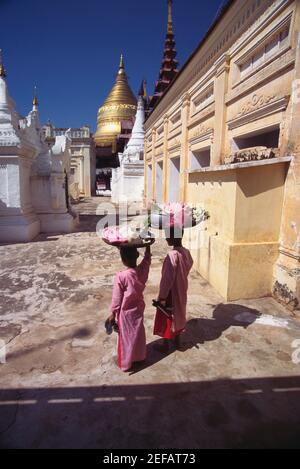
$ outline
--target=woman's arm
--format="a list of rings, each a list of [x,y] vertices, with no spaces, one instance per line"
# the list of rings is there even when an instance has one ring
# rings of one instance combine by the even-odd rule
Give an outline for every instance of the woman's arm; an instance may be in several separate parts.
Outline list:
[[[150,246],[147,246],[146,250],[145,255],[141,263],[140,263],[138,267],[140,274],[145,284],[148,279],[151,262],[151,256],[152,258]]]

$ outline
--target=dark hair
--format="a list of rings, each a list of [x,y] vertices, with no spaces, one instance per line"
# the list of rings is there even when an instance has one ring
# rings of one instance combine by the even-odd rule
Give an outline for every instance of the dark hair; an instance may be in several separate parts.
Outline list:
[[[137,248],[133,247],[121,247],[120,249],[120,253],[122,261],[129,262],[130,264],[136,262],[139,256],[139,252],[138,252]]]

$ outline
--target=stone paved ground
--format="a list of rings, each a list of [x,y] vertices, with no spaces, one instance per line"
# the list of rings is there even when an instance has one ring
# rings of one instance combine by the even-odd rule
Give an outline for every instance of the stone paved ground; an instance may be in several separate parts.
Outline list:
[[[34,243],[0,246],[0,339],[6,342],[7,364],[0,364],[0,446],[7,448],[83,447],[116,448],[287,447],[300,447],[300,364],[292,364],[292,342],[300,338],[300,321],[287,312],[271,298],[225,304],[220,296],[195,272],[191,272],[188,309],[188,324],[184,339],[184,352],[172,351],[165,357],[153,348],[157,340],[152,334],[154,312],[150,302],[157,292],[162,261],[165,253],[165,244],[160,242],[154,246],[152,270],[147,287],[145,320],[148,344],[148,359],[145,365],[129,374],[121,373],[114,364],[116,336],[106,336],[103,325],[108,312],[114,274],[121,266],[116,249],[103,244],[95,234],[95,226],[99,217],[95,217],[96,201],[92,199],[81,202],[76,209],[82,214],[80,226],[73,235],[40,236]]]

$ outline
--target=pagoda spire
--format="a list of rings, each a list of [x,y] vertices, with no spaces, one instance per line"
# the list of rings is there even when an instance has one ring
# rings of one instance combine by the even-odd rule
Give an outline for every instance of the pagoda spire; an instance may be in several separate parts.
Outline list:
[[[38,110],[37,109],[39,103],[38,102],[37,92],[37,88],[35,85],[34,87],[33,100],[32,105],[33,103],[34,110]]]
[[[120,60],[119,70],[119,74],[120,74],[124,73],[125,69],[124,61],[124,57],[122,53],[121,55]]]
[[[158,80],[155,85],[155,91],[150,103],[150,108],[153,109],[164,93],[177,74],[178,72],[177,65],[178,67],[178,62],[176,58],[177,52],[175,46],[175,39],[173,27],[173,0],[167,0],[168,4],[168,16],[167,31],[164,50],[163,58]]]
[[[144,110],[146,118],[147,118],[151,111],[151,110],[149,107],[150,101],[150,97],[148,96],[147,89],[147,83],[145,79],[143,79],[141,85],[138,95],[140,97],[142,97],[144,104]]]
[[[3,63],[2,54],[2,49],[0,49],[0,77],[5,78],[6,76],[6,71]]]
[[[141,83],[140,89],[138,95],[144,97],[142,98],[147,98],[147,96],[146,81],[144,78]]]
[[[168,34],[173,34],[173,25],[172,12],[172,8],[173,0],[168,0]]]
[[[33,106],[27,117],[27,118],[29,125],[33,125],[33,127],[37,130],[39,130],[41,126],[40,124],[39,117],[39,112],[38,107],[39,103],[38,102],[37,92],[37,88],[38,87],[34,86],[33,98],[32,103]]]

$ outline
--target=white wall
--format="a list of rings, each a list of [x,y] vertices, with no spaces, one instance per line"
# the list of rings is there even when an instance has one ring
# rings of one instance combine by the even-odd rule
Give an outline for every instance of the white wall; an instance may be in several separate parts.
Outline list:
[[[156,172],[156,200],[158,203],[162,202],[163,180],[163,162],[159,162],[157,163]]]
[[[178,202],[180,198],[179,188],[180,180],[180,157],[170,159],[169,183],[169,201],[172,202]]]

